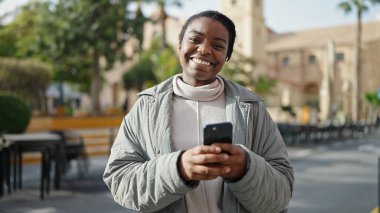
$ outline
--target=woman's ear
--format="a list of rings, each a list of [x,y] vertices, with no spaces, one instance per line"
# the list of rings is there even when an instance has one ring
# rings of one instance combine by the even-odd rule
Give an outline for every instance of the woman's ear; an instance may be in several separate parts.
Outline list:
[[[178,49],[177,54],[180,55],[181,51],[181,46],[182,48],[181,43],[178,47]]]

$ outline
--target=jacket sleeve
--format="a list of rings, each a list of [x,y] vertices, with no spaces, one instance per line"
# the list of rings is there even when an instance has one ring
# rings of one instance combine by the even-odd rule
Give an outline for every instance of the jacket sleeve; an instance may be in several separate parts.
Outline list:
[[[104,173],[103,178],[110,190],[116,202],[127,208],[139,211],[148,212],[152,212],[157,211],[165,207],[183,197],[185,193],[191,190],[180,177],[177,168],[177,162],[180,152],[175,152],[167,154],[151,159],[150,158],[147,151],[147,138],[143,136],[147,128],[144,124],[144,113],[144,101],[140,98],[129,114],[124,119],[122,123],[117,136],[111,149],[111,153]]]
[[[251,131],[252,137],[252,143],[247,146],[241,145],[241,147],[247,151],[249,158],[249,167],[246,174],[238,182],[228,183],[228,186],[241,205],[251,212],[280,212],[287,208],[292,194],[294,179],[293,167],[291,167],[285,145],[276,124],[274,123],[262,103],[258,103],[254,105],[253,114],[254,119]]]

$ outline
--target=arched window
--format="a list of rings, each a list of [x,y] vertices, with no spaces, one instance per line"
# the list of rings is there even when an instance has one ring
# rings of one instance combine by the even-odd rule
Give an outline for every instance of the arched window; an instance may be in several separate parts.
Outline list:
[[[308,59],[308,63],[311,64],[315,64],[316,62],[316,56],[314,55],[309,55]]]
[[[336,56],[336,61],[339,62],[344,61],[345,57],[344,53],[340,52],[341,53],[337,53]]]
[[[282,62],[283,66],[287,66],[291,64],[291,61],[289,57],[287,56],[283,58]]]

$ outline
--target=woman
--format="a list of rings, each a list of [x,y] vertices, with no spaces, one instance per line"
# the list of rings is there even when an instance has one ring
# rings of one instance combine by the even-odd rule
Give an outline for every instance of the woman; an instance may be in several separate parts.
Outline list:
[[[116,202],[125,207],[139,211],[157,212],[280,212],[285,210],[291,197],[294,178],[284,143],[275,123],[271,119],[259,97],[237,84],[218,76],[224,64],[231,57],[236,34],[234,24],[227,16],[215,11],[205,11],[190,17],[184,25],[179,36],[179,56],[183,73],[139,94],[139,99],[130,112],[124,119],[111,151],[110,157],[104,175],[104,180],[110,189]],[[203,145],[203,127],[207,124],[227,121],[233,123],[233,144],[218,143],[208,146]]]

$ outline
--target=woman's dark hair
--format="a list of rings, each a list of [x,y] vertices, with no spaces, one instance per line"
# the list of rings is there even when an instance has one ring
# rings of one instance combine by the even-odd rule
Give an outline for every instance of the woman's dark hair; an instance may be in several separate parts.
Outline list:
[[[219,22],[226,28],[229,34],[228,43],[228,47],[227,51],[226,60],[227,62],[231,57],[232,53],[236,35],[235,26],[233,22],[233,21],[223,14],[217,11],[207,10],[194,15],[187,19],[187,20],[183,26],[179,35],[179,42],[181,45],[186,29],[187,29],[189,24],[194,20],[198,18],[205,17],[210,18]]]

